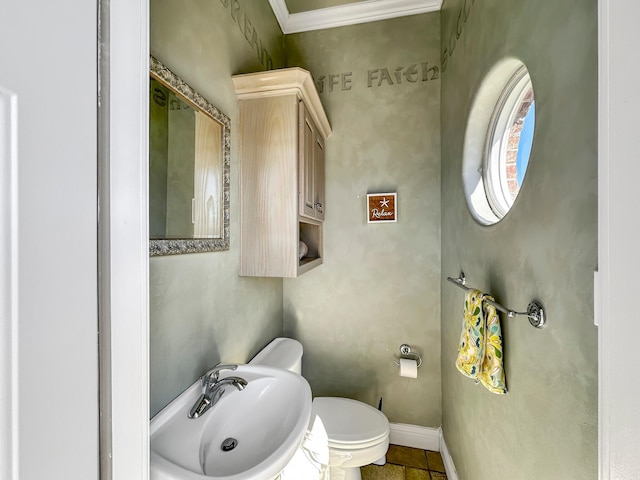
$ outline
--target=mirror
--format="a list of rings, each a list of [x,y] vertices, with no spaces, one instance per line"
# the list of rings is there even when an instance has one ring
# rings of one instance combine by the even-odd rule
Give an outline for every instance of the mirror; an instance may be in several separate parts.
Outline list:
[[[230,123],[230,119],[155,58],[150,57],[149,137],[149,228],[151,256],[229,250]]]

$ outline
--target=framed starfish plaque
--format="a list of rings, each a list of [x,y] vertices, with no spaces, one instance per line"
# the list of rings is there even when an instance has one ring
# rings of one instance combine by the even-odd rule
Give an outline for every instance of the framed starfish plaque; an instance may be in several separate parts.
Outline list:
[[[368,223],[374,223],[397,222],[397,193],[382,193],[380,194],[367,194],[367,201]]]

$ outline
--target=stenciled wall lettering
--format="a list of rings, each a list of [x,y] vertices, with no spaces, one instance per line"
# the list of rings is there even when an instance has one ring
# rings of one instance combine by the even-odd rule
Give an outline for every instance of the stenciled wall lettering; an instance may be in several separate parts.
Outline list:
[[[319,93],[323,93],[326,86],[326,91],[333,93],[334,89],[344,91],[352,90],[352,78],[353,72],[344,72],[335,74],[321,75],[315,80]]]
[[[443,43],[444,47],[442,53],[441,63],[443,74],[446,70],[448,61],[452,56],[455,50],[458,41],[462,35],[466,23],[470,15],[471,9],[476,0],[464,0],[461,8],[457,16],[450,33],[448,42]]]
[[[185,103],[178,98],[177,98],[175,94],[168,93],[167,90],[162,87],[154,87],[152,97],[155,103],[159,106],[164,108],[169,104],[169,110],[194,110],[190,106]],[[151,80],[154,82],[156,80]]]
[[[272,59],[263,45],[263,43],[256,30],[246,13],[242,11],[240,1],[238,0],[220,0],[224,7],[229,9],[231,18],[237,25],[248,43],[255,51],[261,63],[265,68],[267,70],[273,69],[273,63]]]
[[[375,88],[387,86],[396,86],[405,83],[412,84],[440,79],[440,67],[426,62],[412,64],[408,66],[399,66],[391,69],[386,67],[368,69],[365,75],[363,72],[354,76],[354,72],[345,72],[321,75],[315,80],[319,93],[339,91],[350,91],[355,82],[362,85],[366,85],[367,88]]]

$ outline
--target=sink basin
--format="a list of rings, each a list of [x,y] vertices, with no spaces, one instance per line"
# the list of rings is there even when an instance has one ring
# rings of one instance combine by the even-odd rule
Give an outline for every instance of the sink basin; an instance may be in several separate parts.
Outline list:
[[[308,427],[311,410],[311,390],[306,380],[300,375],[283,369],[254,365],[239,365],[236,371],[222,371],[219,377],[238,376],[247,380],[248,385],[241,391],[229,386],[218,402],[201,416],[194,419],[188,418],[187,414],[202,392],[199,380],[155,416],[150,422],[151,466],[151,480],[270,480],[277,477],[296,452]]]

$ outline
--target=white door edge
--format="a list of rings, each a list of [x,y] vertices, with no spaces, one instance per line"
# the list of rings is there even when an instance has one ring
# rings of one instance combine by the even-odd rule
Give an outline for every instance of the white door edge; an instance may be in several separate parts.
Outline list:
[[[17,96],[12,92],[0,87],[0,478],[11,480],[18,480],[18,315],[18,232],[17,171],[18,163],[17,142],[18,116],[17,107]]]

